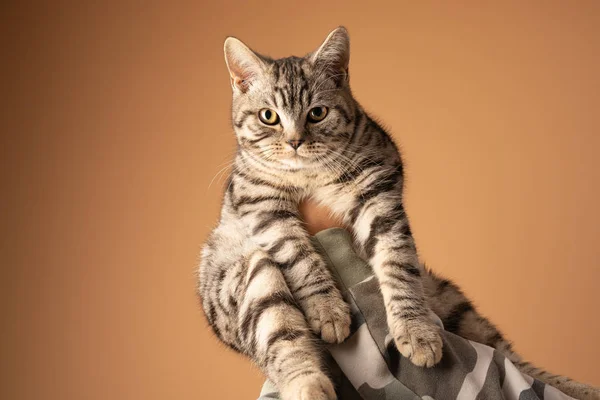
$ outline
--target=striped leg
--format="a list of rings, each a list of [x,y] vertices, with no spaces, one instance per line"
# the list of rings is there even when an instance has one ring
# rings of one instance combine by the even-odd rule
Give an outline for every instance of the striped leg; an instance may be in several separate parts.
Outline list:
[[[528,362],[523,361],[520,355],[513,350],[510,342],[505,339],[500,331],[486,318],[480,314],[469,300],[455,284],[446,279],[440,278],[429,270],[424,276],[424,283],[427,302],[435,313],[441,318],[446,330],[472,341],[485,344],[496,349],[506,357],[523,373],[557,388],[564,393],[577,399],[600,400],[600,389],[574,381],[567,377],[550,373],[534,366]]]
[[[357,237],[380,283],[390,332],[400,353],[411,360],[415,365],[430,367],[439,362],[442,356],[442,342],[438,326],[429,318],[429,309],[425,301],[419,264],[414,243],[405,213],[398,197],[382,191],[367,202],[359,213],[354,226]]]
[[[315,250],[301,220],[298,215],[297,204],[290,201],[278,200],[278,209],[266,210],[259,208],[248,208],[243,218],[252,234],[252,240],[270,255],[275,262],[281,266],[284,275],[294,297],[304,311],[310,327],[325,341],[331,343],[341,343],[350,333],[350,312],[339,291],[331,274],[322,258]]]
[[[208,320],[217,336],[233,348],[249,356],[278,388],[284,400],[331,400],[336,398],[333,386],[324,371],[317,342],[311,336],[310,330],[302,313],[298,308],[279,268],[263,250],[256,250],[242,262],[235,263],[233,267],[222,265],[210,265],[210,257],[204,257],[201,267],[201,289],[204,309]],[[217,269],[224,272],[210,274],[202,270]]]

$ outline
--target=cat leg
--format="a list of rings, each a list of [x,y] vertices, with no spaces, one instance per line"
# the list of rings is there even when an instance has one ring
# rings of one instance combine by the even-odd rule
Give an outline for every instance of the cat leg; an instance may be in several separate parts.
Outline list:
[[[297,203],[276,197],[277,193],[270,191],[268,187],[261,187],[263,198],[277,198],[276,204],[269,208],[265,206],[264,201],[257,202],[256,198],[249,198],[244,202],[238,202],[238,211],[243,215],[241,219],[251,233],[251,240],[259,245],[281,268],[294,297],[304,312],[311,328],[325,341],[331,343],[340,343],[350,334],[350,311],[335,283],[334,279],[321,256],[315,249],[301,219],[298,214]]]
[[[263,250],[257,250],[230,266],[222,266],[210,265],[211,256],[205,251],[201,268],[201,293],[203,300],[203,306],[208,320],[216,335],[223,341],[236,350],[250,357],[279,389],[283,400],[332,400],[336,398],[333,385],[325,373],[321,357],[322,351],[313,337],[302,312],[297,306],[279,268]],[[219,270],[213,274],[203,271],[211,269]]]
[[[402,355],[418,366],[431,367],[439,362],[442,356],[442,341],[438,326],[430,319],[421,281],[421,270],[408,220],[401,202],[401,192],[402,182],[396,169],[390,172],[389,168],[382,171],[371,171],[368,180],[371,184],[361,190],[355,201],[355,206],[347,215],[353,225],[356,240],[376,275],[380,284],[386,310],[387,322],[397,348]]]
[[[428,304],[432,310],[440,317],[446,330],[464,338],[493,347],[510,360],[521,372],[558,389],[564,393],[577,399],[594,400],[600,399],[600,389],[574,381],[567,377],[550,373],[534,366],[528,362],[522,360],[521,356],[513,350],[510,342],[506,340],[496,326],[478,312],[469,300],[455,284],[448,280],[438,277],[429,270],[424,276],[424,287]]]

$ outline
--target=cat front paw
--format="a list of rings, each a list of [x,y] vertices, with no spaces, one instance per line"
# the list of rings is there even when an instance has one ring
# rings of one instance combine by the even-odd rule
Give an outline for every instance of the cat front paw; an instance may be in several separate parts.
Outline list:
[[[350,326],[351,320],[349,307],[337,291],[329,294],[318,294],[311,296],[300,303],[303,309],[310,327],[315,334],[319,335],[325,342],[332,343],[341,343],[347,338],[350,332]]]
[[[282,399],[285,400],[335,400],[337,399],[334,387],[329,378],[322,373],[313,373],[296,378],[281,389]]]
[[[395,321],[391,329],[395,343],[400,353],[414,364],[421,367],[432,367],[441,360],[443,343],[441,337],[439,327],[427,317],[416,319]]]

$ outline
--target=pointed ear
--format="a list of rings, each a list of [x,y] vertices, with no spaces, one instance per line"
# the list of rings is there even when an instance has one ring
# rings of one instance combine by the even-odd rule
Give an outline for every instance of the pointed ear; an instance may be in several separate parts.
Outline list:
[[[257,54],[256,54],[242,42],[236,38],[232,37],[228,37],[225,41],[224,46],[225,59],[230,75],[232,88],[243,93],[247,91],[255,79],[261,74],[264,69],[264,63]]]
[[[345,27],[340,26],[330,33],[318,49],[309,56],[312,63],[318,68],[327,69],[334,76],[342,74],[342,81],[347,80],[350,55],[350,42],[348,32]]]

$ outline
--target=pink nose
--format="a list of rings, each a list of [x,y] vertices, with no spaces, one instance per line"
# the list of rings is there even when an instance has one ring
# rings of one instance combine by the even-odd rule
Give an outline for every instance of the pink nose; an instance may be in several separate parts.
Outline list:
[[[296,150],[303,144],[305,140],[301,139],[297,140],[289,140],[287,143],[295,150]]]

